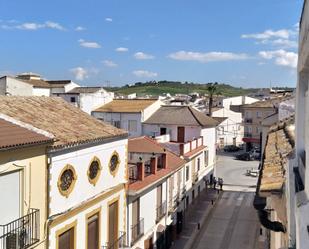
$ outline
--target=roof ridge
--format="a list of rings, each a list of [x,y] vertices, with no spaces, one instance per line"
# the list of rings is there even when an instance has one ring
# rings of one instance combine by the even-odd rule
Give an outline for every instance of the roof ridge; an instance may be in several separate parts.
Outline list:
[[[195,115],[192,110],[193,108],[190,106],[188,106],[188,108],[191,113],[195,119],[199,124],[201,126],[203,126],[200,121],[199,121]]]

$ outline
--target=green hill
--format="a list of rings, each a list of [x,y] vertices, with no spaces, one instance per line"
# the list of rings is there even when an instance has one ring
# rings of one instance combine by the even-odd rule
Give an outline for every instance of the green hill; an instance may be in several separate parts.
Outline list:
[[[120,87],[112,87],[105,89],[107,90],[122,94],[129,95],[127,94],[137,93],[138,96],[151,95],[156,96],[161,95],[165,93],[168,93],[172,95],[179,94],[188,94],[193,92],[197,92],[203,94],[207,93],[206,87],[208,83],[204,84],[192,83],[185,83],[170,81],[160,81],[156,82],[149,82],[141,83],[143,82],[138,82],[132,85],[127,85]],[[219,84],[218,87],[220,94],[226,96],[235,96],[248,94],[257,91],[257,89],[246,89],[239,87],[234,87],[230,85],[226,84]]]

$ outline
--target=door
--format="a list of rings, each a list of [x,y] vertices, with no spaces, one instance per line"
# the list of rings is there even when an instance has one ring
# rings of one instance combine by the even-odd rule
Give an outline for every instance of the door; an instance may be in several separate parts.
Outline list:
[[[95,214],[97,215],[94,215],[89,218],[88,217],[87,238],[87,249],[99,249],[99,214]]]
[[[181,211],[182,212],[177,212],[177,234],[181,233],[182,231],[183,217],[183,212]]]
[[[233,140],[233,145],[236,146],[236,137],[234,137]]]
[[[60,235],[59,234],[58,243],[58,249],[74,249],[74,228],[72,228],[68,230]]]
[[[16,172],[0,175],[0,187],[1,185],[0,198],[1,202],[0,209],[0,224],[3,225],[11,222],[19,218],[20,218],[20,197],[21,199],[20,190],[20,171]],[[2,232],[2,227],[0,227],[0,235]]]
[[[185,127],[177,127],[177,142],[182,143],[184,143],[185,139]]]
[[[118,200],[110,205],[109,206],[109,237],[108,235],[109,242],[109,246],[114,249],[118,249],[118,245],[117,242],[114,246],[114,244],[117,240],[119,235],[118,228]]]

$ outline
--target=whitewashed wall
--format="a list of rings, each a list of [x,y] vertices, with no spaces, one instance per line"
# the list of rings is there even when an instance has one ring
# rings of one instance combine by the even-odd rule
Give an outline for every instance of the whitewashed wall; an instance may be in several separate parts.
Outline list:
[[[19,96],[31,96],[33,95],[32,90],[33,92],[33,88],[32,85],[26,83],[9,77],[2,77],[4,78],[0,79],[0,95],[4,95],[7,93],[8,95]]]
[[[86,113],[91,114],[92,111],[97,108],[112,101],[113,99],[113,94],[105,91],[99,91],[101,92],[85,94],[80,94],[80,109],[81,109],[86,112]]]
[[[151,115],[159,109],[163,103],[161,100],[159,100],[155,102],[143,110],[142,114],[142,118],[141,121],[143,122],[148,119]]]
[[[127,158],[126,152],[127,138],[113,142],[99,145],[71,152],[64,153],[59,155],[50,155],[51,160],[50,167],[51,180],[50,181],[50,195],[51,199],[50,208],[50,215],[52,215],[65,211],[98,194],[105,190],[107,190],[120,184],[126,182],[126,167],[125,163]],[[77,179],[73,190],[67,198],[61,195],[57,187],[57,183],[60,173],[67,164],[73,165],[77,175]],[[87,173],[88,168],[92,160],[95,156],[99,158],[101,163],[102,169],[100,177],[95,186],[89,183]],[[108,167],[110,158],[115,150],[118,153],[120,158],[120,164],[115,178],[111,175]]]
[[[49,97],[51,95],[51,91],[50,88],[45,88],[33,87],[33,95],[36,96],[45,96]]]

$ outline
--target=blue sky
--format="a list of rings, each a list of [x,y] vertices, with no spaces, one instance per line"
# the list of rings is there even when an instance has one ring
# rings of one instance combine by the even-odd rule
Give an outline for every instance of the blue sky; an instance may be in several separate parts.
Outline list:
[[[158,80],[174,80],[205,83],[216,81],[244,87],[266,87],[278,85],[295,86],[296,77],[298,22],[301,14],[303,0],[223,0],[219,1],[211,0],[158,0],[154,1],[136,0],[55,0],[51,1],[33,0],[22,1],[14,0],[0,0],[1,13],[0,20],[0,74],[14,74],[29,71],[38,73],[48,79],[71,79],[83,85],[107,85],[118,86],[139,81]]]

